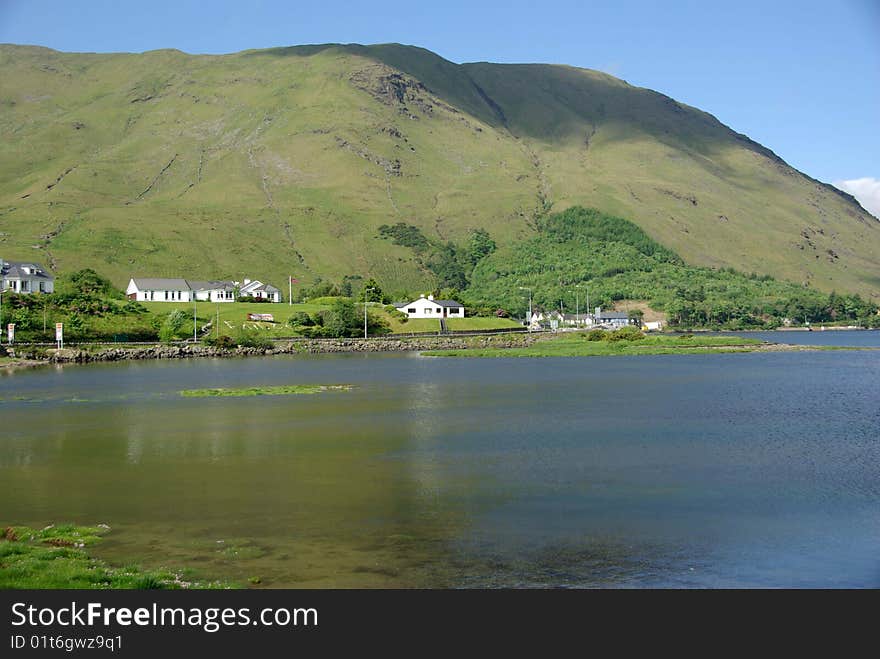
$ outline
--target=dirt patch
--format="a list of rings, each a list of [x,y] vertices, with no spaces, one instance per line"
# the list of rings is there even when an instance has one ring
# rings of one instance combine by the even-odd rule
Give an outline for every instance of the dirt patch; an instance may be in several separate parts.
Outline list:
[[[663,312],[652,309],[646,300],[623,300],[615,303],[613,311],[625,312],[640,311],[643,313],[643,322],[651,322],[658,321],[662,322],[664,326],[667,324],[667,314]]]

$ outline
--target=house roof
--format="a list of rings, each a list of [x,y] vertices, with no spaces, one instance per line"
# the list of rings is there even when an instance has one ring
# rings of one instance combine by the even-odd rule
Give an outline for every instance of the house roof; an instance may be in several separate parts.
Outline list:
[[[464,307],[462,303],[452,300],[443,300],[431,299],[421,295],[419,298],[407,303],[394,303],[399,308],[422,301],[423,301],[443,307]]]
[[[395,302],[397,303],[393,303],[393,306],[398,309],[404,308],[408,306],[409,306],[410,302]]]
[[[248,292],[259,289],[263,286],[262,282],[258,280],[252,280],[243,284],[240,289],[242,293]]]
[[[21,262],[0,260],[0,273],[3,277],[10,278],[35,278],[49,280],[54,280],[53,276],[45,271],[41,265],[34,262]],[[26,272],[25,268],[35,271],[31,273]]]
[[[132,280],[139,290],[191,290],[190,284],[187,280],[180,278],[132,278]]]
[[[270,284],[262,284],[250,290],[252,291],[265,291],[270,293],[275,292],[279,292],[279,289]]]
[[[216,290],[229,291],[234,290],[234,282],[217,280],[211,281],[195,281],[187,280],[193,291],[207,291]]]
[[[602,311],[598,316],[599,319],[605,319],[609,320],[618,319],[628,319],[630,315],[626,312],[608,312]]]

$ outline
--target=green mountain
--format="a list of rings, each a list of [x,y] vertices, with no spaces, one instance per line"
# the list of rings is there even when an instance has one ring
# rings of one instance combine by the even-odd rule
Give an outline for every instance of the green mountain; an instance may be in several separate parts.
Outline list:
[[[632,220],[653,239],[694,265],[762,273],[817,288],[880,296],[880,224],[850,196],[794,170],[768,149],[729,129],[707,113],[596,71],[553,65],[454,64],[424,49],[393,44],[300,46],[213,56],[166,50],[135,54],[70,54],[37,47],[0,45],[0,257],[37,260],[61,273],[91,266],[122,286],[131,275],[208,278],[256,276],[282,285],[288,272],[305,282],[355,275],[375,278],[388,290],[426,291],[437,279],[412,248],[381,238],[380,225],[411,224],[435,244],[466,244],[476,229],[484,229],[501,249],[533,238],[546,214],[579,204]]]

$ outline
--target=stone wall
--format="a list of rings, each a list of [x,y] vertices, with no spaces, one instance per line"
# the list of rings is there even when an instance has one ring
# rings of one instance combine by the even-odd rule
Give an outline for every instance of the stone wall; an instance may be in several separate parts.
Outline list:
[[[205,357],[217,358],[243,356],[256,356],[282,354],[316,354],[358,352],[394,352],[492,347],[519,347],[531,345],[539,337],[527,334],[509,335],[457,337],[435,337],[396,339],[322,339],[278,342],[271,348],[238,347],[231,349],[226,349],[200,345],[160,345],[141,347],[112,347],[96,350],[88,350],[75,348],[51,349],[45,351],[45,357],[34,355],[35,359],[42,359],[55,363],[77,363],[156,359],[175,359]]]

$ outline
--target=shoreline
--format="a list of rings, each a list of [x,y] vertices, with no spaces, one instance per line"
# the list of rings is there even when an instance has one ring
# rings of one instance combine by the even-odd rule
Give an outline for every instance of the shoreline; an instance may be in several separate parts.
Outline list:
[[[95,350],[79,348],[47,349],[43,357],[33,348],[23,348],[6,363],[0,362],[0,370],[11,370],[57,364],[78,364],[140,360],[247,357],[292,354],[323,354],[389,352],[413,352],[431,350],[463,350],[473,348],[524,348],[548,337],[537,334],[508,334],[459,337],[421,337],[390,339],[373,338],[323,339],[309,339],[278,341],[270,348],[240,346],[228,349],[197,344],[171,345],[160,344],[127,348],[111,347]]]
[[[452,356],[451,353],[472,352],[474,357],[489,349],[498,356],[504,356],[504,349],[528,349],[539,343],[549,344],[567,335],[541,333],[521,334],[499,334],[461,337],[445,336],[415,337],[384,339],[379,338],[307,339],[279,341],[271,348],[239,346],[227,349],[198,344],[168,345],[160,344],[127,348],[111,347],[100,349],[69,348],[45,350],[45,355],[41,355],[33,348],[25,348],[10,356],[6,363],[0,362],[0,373],[51,365],[99,363],[140,360],[254,357],[278,355],[292,355],[356,353],[423,352],[428,356]],[[715,352],[808,352],[830,350],[856,350],[872,348],[846,347],[762,342],[756,343],[705,345],[681,345],[674,354],[689,354]],[[649,336],[672,338],[675,334],[660,333]],[[574,354],[570,356],[614,356],[599,354]],[[509,356],[540,356],[512,354]]]

